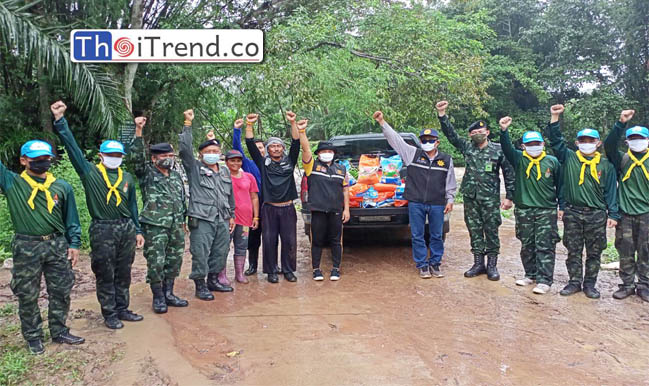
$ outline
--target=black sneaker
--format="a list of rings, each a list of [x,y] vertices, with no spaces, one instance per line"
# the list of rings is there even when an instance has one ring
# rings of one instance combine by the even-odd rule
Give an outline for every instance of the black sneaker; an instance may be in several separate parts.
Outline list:
[[[573,283],[569,283],[560,291],[560,295],[565,296],[569,296],[579,292],[582,290],[581,286],[578,284]]]
[[[105,325],[110,329],[120,329],[124,327],[123,323],[116,317],[108,317],[110,318],[105,318]]]
[[[332,281],[336,281],[340,280],[340,272],[338,268],[333,268],[331,271],[330,280]]]
[[[647,288],[638,288],[636,292],[637,294],[643,301],[648,302],[649,302],[649,289]]]
[[[431,278],[432,276],[430,272],[430,268],[428,267],[422,267],[424,268],[420,268],[419,271],[420,278],[425,279]]]
[[[620,287],[618,290],[613,293],[612,297],[618,300],[624,299],[636,293],[635,288],[630,288]]]
[[[323,281],[324,279],[324,277],[320,269],[314,269],[313,272],[313,280],[318,281]]]
[[[118,312],[118,319],[124,321],[128,321],[135,322],[143,320],[143,316],[140,315],[133,312],[129,310],[126,310]]]
[[[297,277],[295,276],[293,272],[288,272],[284,273],[285,280],[289,281],[290,282],[295,282],[297,281]]]
[[[438,278],[443,278],[444,276],[445,275],[441,272],[440,267],[439,265],[434,265],[430,267],[430,270],[433,277]]]
[[[273,283],[278,283],[278,275],[275,273],[270,273],[272,274],[268,274],[267,279],[268,282]]]
[[[584,293],[586,297],[593,299],[599,299],[601,295],[600,294],[598,290],[593,286],[595,285],[584,285],[583,290]]]
[[[30,350],[31,354],[36,355],[40,355],[44,353],[44,347],[41,339],[34,339],[36,340],[31,340],[27,342],[28,349]]]
[[[69,333],[69,331],[67,331],[57,336],[52,338],[52,341],[56,343],[62,344],[77,345],[85,343],[85,339],[81,337],[76,336]]]

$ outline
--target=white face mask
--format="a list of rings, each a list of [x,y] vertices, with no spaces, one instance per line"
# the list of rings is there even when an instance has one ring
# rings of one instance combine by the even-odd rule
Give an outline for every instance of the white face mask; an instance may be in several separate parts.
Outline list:
[[[582,154],[589,155],[593,153],[597,150],[597,144],[595,143],[579,143],[578,146],[579,150]]]
[[[208,165],[216,165],[221,158],[221,156],[222,155],[218,154],[207,153],[202,155],[203,162]]]
[[[321,162],[323,162],[327,163],[332,161],[334,157],[334,153],[319,153],[318,157]]]
[[[525,146],[525,149],[527,153],[528,154],[532,157],[537,157],[541,155],[544,149],[544,147],[543,145],[539,145],[537,146]]]
[[[102,162],[105,167],[111,169],[115,169],[120,167],[122,163],[123,159],[122,157],[116,157],[102,156]]]
[[[432,150],[436,149],[437,145],[437,142],[433,142],[435,143],[422,143],[421,148],[422,146],[422,150],[423,150],[426,152],[432,151]]]
[[[649,140],[645,139],[635,139],[633,140],[629,140],[628,143],[630,150],[634,152],[644,152],[649,146]]]

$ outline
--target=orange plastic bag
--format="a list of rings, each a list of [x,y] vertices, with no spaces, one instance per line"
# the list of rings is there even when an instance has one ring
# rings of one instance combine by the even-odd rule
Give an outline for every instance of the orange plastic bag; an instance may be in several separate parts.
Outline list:
[[[379,175],[380,165],[380,160],[378,155],[370,155],[362,154],[359,161],[358,172],[358,184],[373,185],[379,183],[380,179],[380,173]]]
[[[408,201],[406,200],[395,199],[394,206],[397,207],[403,207],[408,205]]]
[[[390,192],[394,193],[399,185],[392,184],[388,184],[378,183],[374,185],[374,189],[378,192]]]
[[[355,197],[359,194],[366,192],[369,188],[370,187],[364,184],[357,183],[349,188],[349,191],[350,197]]]

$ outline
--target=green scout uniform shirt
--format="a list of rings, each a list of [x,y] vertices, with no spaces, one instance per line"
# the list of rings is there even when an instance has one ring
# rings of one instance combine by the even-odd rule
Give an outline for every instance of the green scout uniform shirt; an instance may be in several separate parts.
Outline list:
[[[500,131],[500,143],[504,154],[515,170],[515,189],[514,202],[518,208],[524,209],[529,208],[537,208],[556,209],[558,204],[558,200],[561,187],[561,170],[559,162],[556,157],[547,154],[540,162],[541,179],[538,179],[538,168],[533,164],[528,178],[527,174],[527,170],[531,162],[528,158],[524,156],[522,151],[515,149],[512,145],[508,131]]]
[[[465,198],[500,201],[500,180],[499,171],[502,167],[505,185],[506,198],[512,200],[514,196],[514,186],[515,178],[513,168],[505,158],[500,145],[489,141],[488,145],[481,149],[468,140],[459,137],[449,120],[448,116],[439,117],[442,130],[451,144],[464,156],[466,166],[460,189]]]
[[[155,167],[147,158],[142,137],[136,137],[130,145],[130,154],[134,163],[135,174],[139,179],[143,202],[143,208],[140,214],[140,222],[170,229],[174,224],[181,224],[185,222],[186,207],[184,183],[180,174],[173,170],[168,171],[170,176],[166,176]]]
[[[607,156],[616,169],[619,182],[619,198],[620,208],[623,213],[630,215],[639,215],[649,213],[649,181],[645,176],[641,167],[637,166],[632,170],[630,178],[625,181],[622,181],[628,170],[633,165],[633,161],[629,159],[628,155],[618,150],[618,145],[620,138],[624,137],[626,126],[623,122],[617,122],[605,140],[604,145]],[[647,153],[638,153],[632,152],[637,159],[641,159]],[[645,168],[649,169],[649,160],[644,162]]]
[[[132,218],[138,234],[142,233],[138,219],[138,213],[135,182],[131,174],[123,170],[123,179],[117,188],[122,200],[120,205],[116,206],[116,197],[112,194],[108,204],[106,200],[109,190],[103,177],[96,165],[86,160],[82,151],[75,140],[64,117],[54,123],[54,127],[62,141],[70,158],[71,162],[80,178],[85,190],[87,206],[92,219],[103,220],[114,220],[122,218]],[[118,176],[118,169],[106,169],[109,180],[113,185],[117,180]]]
[[[602,157],[596,168],[599,178],[599,182],[592,177],[590,170],[590,166],[586,166],[583,185],[579,185],[582,163],[575,152],[567,147],[560,129],[560,122],[550,123],[543,132],[550,140],[550,145],[562,166],[563,181],[562,192],[562,199],[569,205],[599,209],[608,211],[608,217],[616,221],[620,219],[618,204],[616,174],[612,164],[606,159]],[[583,156],[590,161],[593,157]]]
[[[81,229],[75,200],[72,188],[68,183],[61,179],[55,179],[49,189],[55,204],[51,214],[48,210],[46,197],[44,192],[38,191],[34,199],[34,210],[29,207],[28,202],[33,190],[21,176],[7,169],[4,165],[0,162],[0,188],[7,198],[11,219],[16,233],[33,236],[43,236],[58,232],[65,235],[70,248],[79,249],[81,244]],[[31,177],[38,183],[46,182],[43,178]]]

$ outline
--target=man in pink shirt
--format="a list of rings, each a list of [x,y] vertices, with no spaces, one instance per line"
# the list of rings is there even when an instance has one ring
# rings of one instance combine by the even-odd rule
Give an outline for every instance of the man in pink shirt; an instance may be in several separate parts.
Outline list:
[[[235,229],[231,234],[231,238],[234,243],[234,252],[235,274],[236,281],[242,283],[249,283],[243,273],[247,251],[249,230],[256,229],[259,225],[259,203],[258,194],[259,190],[255,179],[252,174],[245,172],[241,169],[243,157],[242,153],[236,150],[229,150],[226,155],[226,164],[230,171],[232,180],[235,203]]]

